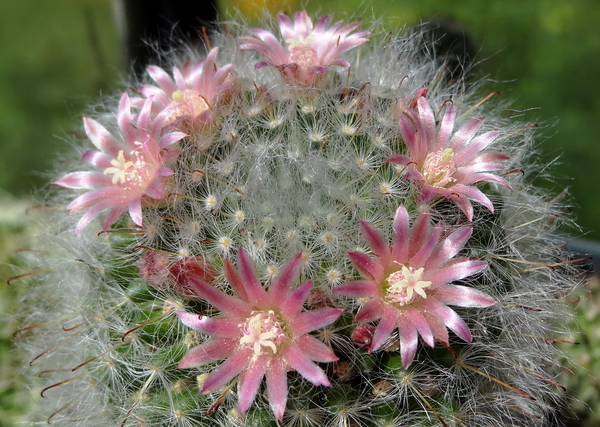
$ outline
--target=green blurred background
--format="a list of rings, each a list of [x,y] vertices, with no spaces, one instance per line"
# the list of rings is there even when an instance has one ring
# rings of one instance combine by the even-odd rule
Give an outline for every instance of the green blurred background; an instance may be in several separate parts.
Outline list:
[[[600,200],[598,196],[600,181],[600,146],[598,126],[600,117],[600,2],[595,0],[227,0],[221,0],[222,19],[240,13],[250,17],[258,15],[262,5],[274,12],[307,9],[312,16],[332,12],[335,18],[357,18],[367,21],[384,16],[384,24],[390,31],[431,19],[455,21],[471,34],[477,52],[475,76],[486,80],[481,92],[498,91],[502,93],[502,102],[510,100],[514,109],[523,110],[525,120],[541,124],[537,148],[543,162],[548,163],[560,155],[559,162],[551,167],[553,179],[540,182],[555,194],[568,187],[576,216],[584,231],[574,233],[600,241]],[[69,150],[70,134],[79,129],[82,113],[105,94],[109,95],[121,91],[126,78],[110,0],[0,0],[0,278],[14,274],[8,264],[19,264],[13,255],[26,235],[22,214],[29,195],[48,184],[53,176],[51,172],[59,153]],[[23,392],[14,381],[20,362],[10,350],[10,336],[17,326],[6,314],[21,288],[0,285],[0,427],[19,421],[20,401]],[[600,307],[590,299],[583,307],[589,325],[600,323]],[[597,385],[592,396],[590,402],[599,401]]]

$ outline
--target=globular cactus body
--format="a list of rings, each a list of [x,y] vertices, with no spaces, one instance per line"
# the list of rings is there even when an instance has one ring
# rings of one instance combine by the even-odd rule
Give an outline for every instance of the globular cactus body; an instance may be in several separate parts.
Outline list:
[[[478,99],[465,82],[445,80],[443,63],[423,54],[421,33],[383,38],[323,17],[314,25],[304,12],[293,17],[278,16],[281,36],[261,29],[226,31],[205,59],[174,60],[172,71],[151,65],[147,83],[122,95],[115,111],[85,120],[88,170],[62,173],[50,206],[69,203],[70,216],[63,210],[43,210],[46,229],[37,239],[38,268],[22,306],[23,328],[18,335],[31,360],[32,383],[45,397],[33,414],[56,425],[107,426],[549,426],[558,410],[560,398],[552,339],[561,331],[562,301],[578,283],[576,270],[562,250],[560,199],[550,199],[530,186],[527,173],[536,167],[530,160],[531,128],[505,119]]]

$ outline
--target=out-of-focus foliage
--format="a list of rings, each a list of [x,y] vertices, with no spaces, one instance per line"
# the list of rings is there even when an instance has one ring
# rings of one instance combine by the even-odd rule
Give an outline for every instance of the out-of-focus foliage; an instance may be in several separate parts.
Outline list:
[[[24,214],[31,201],[17,201],[0,190],[0,427],[13,425],[17,423],[23,410],[23,400],[25,391],[18,378],[22,362],[14,349],[12,335],[17,328],[16,318],[5,316],[9,313],[14,311],[14,304],[24,289],[17,284],[9,285],[5,282],[9,277],[15,274],[22,262],[17,255],[17,251],[25,248],[24,243],[27,239],[28,231],[25,226]]]
[[[67,133],[78,126],[81,110],[115,85],[117,78],[121,73],[118,41],[112,16],[110,0],[63,0],[57,1],[35,0],[18,1],[8,0],[0,3],[0,187],[16,195],[24,196],[50,180],[40,175],[57,159],[56,152],[65,149]]]
[[[585,289],[579,291],[577,296],[580,300],[576,313],[575,332],[570,339],[577,341],[577,345],[566,343],[561,346],[570,359],[567,363],[572,366],[571,371],[564,370],[561,383],[568,389],[571,396],[575,399],[572,404],[572,410],[581,421],[581,427],[594,427],[598,425],[600,414],[600,326],[600,279],[596,277],[588,283]]]

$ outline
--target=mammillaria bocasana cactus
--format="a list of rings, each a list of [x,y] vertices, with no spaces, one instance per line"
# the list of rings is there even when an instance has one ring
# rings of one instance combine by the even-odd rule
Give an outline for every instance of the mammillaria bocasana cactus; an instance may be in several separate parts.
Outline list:
[[[31,282],[21,309],[23,327],[16,335],[29,356],[31,387],[44,397],[35,403],[32,418],[58,425],[103,426],[551,426],[562,403],[553,341],[560,333],[564,299],[578,284],[577,269],[560,247],[565,242],[556,230],[564,220],[560,200],[533,188],[528,177],[537,168],[530,158],[533,127],[506,118],[477,97],[465,81],[444,78],[444,62],[427,55],[422,34],[378,35],[323,17],[314,24],[304,11],[292,18],[278,14],[279,31],[232,26],[213,39],[208,57],[171,58],[172,69],[148,66],[148,80],[134,85],[94,118],[84,118],[83,162],[71,162],[72,171],[61,171],[42,211],[44,228],[35,245],[36,274],[24,274]]]

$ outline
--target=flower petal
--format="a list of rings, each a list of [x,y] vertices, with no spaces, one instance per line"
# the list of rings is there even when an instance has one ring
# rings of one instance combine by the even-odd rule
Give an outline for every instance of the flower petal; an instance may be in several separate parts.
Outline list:
[[[105,187],[111,184],[111,179],[109,176],[103,175],[97,172],[72,172],[54,181],[52,183],[66,188],[79,189],[89,189],[101,187]]]
[[[188,312],[176,312],[177,316],[183,324],[202,333],[213,336],[228,338],[235,338],[241,335],[240,329],[237,323],[232,321],[227,318],[212,318],[210,317]]]
[[[326,345],[313,336],[306,334],[296,340],[298,346],[305,355],[313,361],[322,362],[331,362],[336,361],[339,359],[331,349]]]
[[[398,325],[400,345],[401,358],[404,369],[407,369],[414,359],[418,345],[418,337],[417,330],[411,321],[403,315],[398,320]]]
[[[498,302],[494,298],[483,292],[469,287],[458,285],[448,285],[432,290],[430,294],[434,296],[443,303],[463,307],[482,308],[491,306],[496,304]]]
[[[313,287],[312,285],[312,281],[305,282],[298,288],[291,293],[284,302],[279,305],[281,312],[284,317],[290,317],[294,316],[302,310],[303,306],[309,295]]]
[[[317,329],[319,329],[332,323],[339,317],[344,310],[330,307],[326,307],[319,309],[300,313],[296,318],[292,327],[296,336],[301,336]]]
[[[290,291],[294,282],[297,280],[302,264],[302,253],[300,252],[290,259],[272,281],[269,287],[269,293],[272,297],[274,301],[282,301]]]
[[[436,316],[443,321],[448,328],[457,334],[460,338],[469,343],[472,341],[472,337],[469,328],[462,318],[453,310],[449,307],[432,297],[420,301],[420,308],[429,311],[431,314]]]
[[[378,283],[372,280],[367,280],[363,281],[356,281],[346,282],[344,285],[334,288],[333,291],[342,295],[360,298],[372,296],[376,296],[379,294],[380,290]]]
[[[260,356],[251,360],[249,367],[240,375],[238,386],[238,408],[240,413],[243,413],[248,410],[255,398],[262,380],[267,370],[270,357],[266,356]]]
[[[290,367],[294,369],[306,379],[315,385],[331,386],[331,385],[324,371],[309,359],[295,343],[291,342],[285,352],[284,359]]]
[[[93,144],[100,150],[108,154],[113,158],[117,158],[119,152],[122,148],[107,130],[103,126],[93,119],[85,117],[83,118],[85,131]]]
[[[472,234],[472,227],[463,227],[453,232],[441,242],[436,248],[425,265],[425,269],[432,270],[436,269],[459,253],[459,252],[464,246]]]
[[[394,229],[392,245],[392,256],[395,261],[403,265],[408,260],[410,239],[409,241],[409,217],[406,208],[401,204],[396,211],[393,223],[393,231]]]
[[[459,259],[458,260],[443,266],[437,271],[424,271],[423,279],[431,281],[435,284],[446,284],[472,275],[485,269],[488,265],[488,263],[484,261]]]
[[[200,366],[220,360],[228,356],[233,351],[237,344],[238,340],[228,339],[214,339],[206,342],[199,346],[192,348],[181,360],[177,367],[179,369],[186,369]]]
[[[349,255],[352,261],[355,266],[365,277],[370,278],[377,282],[383,281],[383,274],[384,270],[383,267],[379,261],[363,253],[357,252],[349,252]]]
[[[227,359],[208,375],[201,390],[202,394],[204,392],[216,390],[224,386],[236,376],[247,368],[254,354],[252,349],[248,347],[239,347],[233,351]]]
[[[356,316],[355,321],[359,323],[365,323],[374,321],[381,318],[383,311],[383,305],[380,298],[373,298],[363,305]]]
[[[422,337],[425,342],[428,346],[433,348],[435,344],[432,330],[427,320],[420,311],[413,307],[407,307],[405,318],[411,322]]]
[[[288,391],[287,380],[287,369],[285,363],[282,361],[274,360],[267,371],[266,376],[267,390],[269,403],[277,419],[281,422],[286,408]]]
[[[387,241],[377,229],[371,224],[367,222],[361,221],[360,223],[362,232],[365,239],[371,248],[371,249],[376,256],[380,258],[380,262],[383,264],[388,264],[390,255],[390,248]]]
[[[238,248],[238,269],[241,280],[248,296],[248,301],[254,303],[268,299],[270,298],[264,289],[255,271],[251,260],[242,247]]]
[[[250,306],[245,302],[227,294],[211,285],[201,280],[191,277],[187,278],[198,296],[199,296],[215,306],[216,308],[230,316],[243,318],[244,319],[250,314],[251,310]]]
[[[396,312],[395,314],[392,308],[386,307],[383,312],[381,319],[375,331],[369,350],[369,352],[373,352],[380,348],[380,347],[391,334],[397,325],[397,319]]]
[[[428,260],[438,243],[442,233],[442,228],[439,222],[433,229],[427,238],[427,239],[422,242],[422,245],[418,251],[410,258],[409,263],[412,268],[418,269],[422,267]]]

